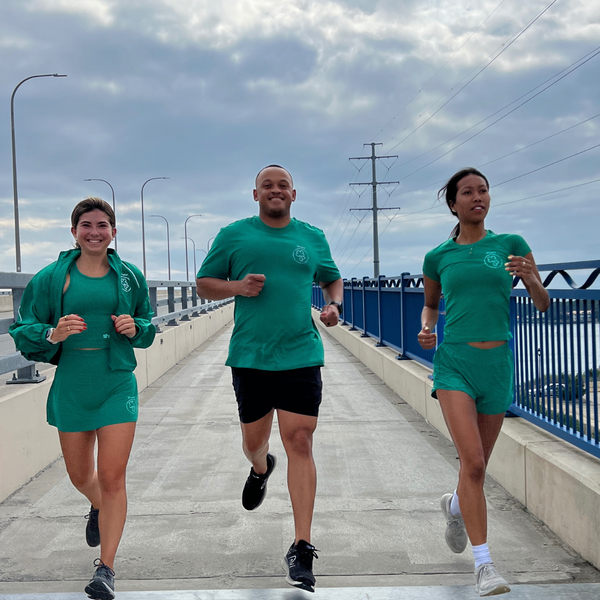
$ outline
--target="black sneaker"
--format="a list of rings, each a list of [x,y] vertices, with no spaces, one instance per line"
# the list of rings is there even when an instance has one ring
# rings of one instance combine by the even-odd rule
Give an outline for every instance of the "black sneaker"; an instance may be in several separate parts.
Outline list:
[[[286,581],[291,585],[297,588],[310,592],[314,592],[315,578],[312,571],[313,558],[318,558],[316,552],[318,551],[315,547],[301,539],[296,545],[292,544],[285,557],[283,562],[284,568],[287,572]]]
[[[99,509],[94,509],[92,504],[89,514],[84,517],[88,520],[86,527],[86,538],[87,544],[91,547],[96,547],[100,545],[100,533],[99,529],[98,520]]]
[[[112,600],[115,598],[114,585],[114,579],[115,575],[114,571],[103,563],[100,559],[96,559],[93,565],[97,567],[94,575],[88,584],[85,588],[85,592],[89,598],[99,600]]]
[[[252,467],[244,487],[242,495],[242,504],[245,509],[250,511],[259,507],[263,501],[266,495],[266,487],[268,479],[276,465],[276,457],[268,452],[267,457],[267,471],[263,474],[256,474]]]

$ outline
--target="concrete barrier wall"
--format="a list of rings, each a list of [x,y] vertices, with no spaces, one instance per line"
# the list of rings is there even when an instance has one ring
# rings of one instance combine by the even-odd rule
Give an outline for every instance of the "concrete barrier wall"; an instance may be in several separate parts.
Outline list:
[[[5,499],[61,455],[56,429],[46,423],[46,399],[54,374],[54,368],[44,372],[48,378],[40,384],[11,385],[9,393],[0,399],[0,501]],[[140,392],[150,385],[225,325],[233,319],[234,304],[231,303],[207,314],[185,321],[174,327],[162,326],[152,346],[146,350],[135,349],[138,365],[135,372]]]
[[[596,567],[600,569],[600,461],[521,418],[511,418],[505,420],[488,468],[488,474],[492,477],[564,541]],[[429,378],[431,370],[414,361],[397,359],[397,352],[385,347],[377,348],[373,339],[360,337],[360,331],[350,331],[346,325],[328,328],[322,326],[315,311],[315,320],[322,330],[336,339],[386,383],[394,391],[446,437],[450,438],[438,401],[431,397],[432,382]]]

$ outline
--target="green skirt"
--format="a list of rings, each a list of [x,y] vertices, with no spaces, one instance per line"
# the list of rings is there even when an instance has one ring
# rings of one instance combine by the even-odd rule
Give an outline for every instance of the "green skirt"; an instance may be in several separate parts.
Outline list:
[[[138,421],[138,392],[136,379],[132,371],[111,371],[108,364],[109,348],[97,350],[71,350],[62,352],[48,397],[47,406],[47,419],[49,424],[64,432],[74,432],[95,430],[108,425]]]

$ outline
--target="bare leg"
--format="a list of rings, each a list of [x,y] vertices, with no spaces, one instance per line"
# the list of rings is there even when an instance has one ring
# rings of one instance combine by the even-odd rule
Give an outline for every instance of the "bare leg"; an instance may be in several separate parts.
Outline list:
[[[242,432],[242,446],[245,455],[252,464],[255,474],[264,474],[267,470],[267,461],[266,459],[269,447],[269,441],[274,413],[273,409],[269,413],[257,421],[250,423],[240,423]]]
[[[96,439],[96,430],[80,432],[58,432],[65,465],[70,479],[73,484],[90,502],[96,508],[100,508],[101,496],[95,465],[94,450]]]
[[[477,414],[474,400],[465,393],[457,391],[437,390],[437,394],[444,417],[459,456],[460,462],[458,493],[462,515],[469,538],[473,547],[487,542],[487,510],[483,488],[487,464],[503,423],[504,413],[493,415]]]
[[[301,415],[278,409],[278,419],[281,437],[288,459],[288,487],[292,504],[295,526],[295,543],[302,539],[310,544],[311,538],[311,528],[316,490],[317,478],[316,469],[312,453],[313,434],[317,425],[317,417]]]
[[[101,494],[101,500],[99,518],[99,525],[101,540],[101,561],[108,566],[114,569],[114,560],[121,538],[126,518],[127,508],[126,481],[126,469],[135,433],[136,422],[111,425],[101,428],[97,431],[98,441],[98,481]]]

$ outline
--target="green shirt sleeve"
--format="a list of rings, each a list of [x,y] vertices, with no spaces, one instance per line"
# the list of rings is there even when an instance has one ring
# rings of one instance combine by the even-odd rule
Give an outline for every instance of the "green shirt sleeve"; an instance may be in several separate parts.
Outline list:
[[[331,253],[329,245],[323,232],[320,232],[321,244],[321,260],[316,272],[315,283],[318,284],[322,282],[327,284],[342,278],[336,265],[331,256]]]
[[[424,259],[423,268],[423,274],[434,281],[440,283],[440,275],[438,271],[438,262],[436,254],[435,249],[427,253]]]
[[[222,228],[215,238],[212,245],[197,274],[197,278],[202,278],[207,277],[227,280],[230,276],[230,250],[231,246],[227,241],[228,235],[227,228]]]

